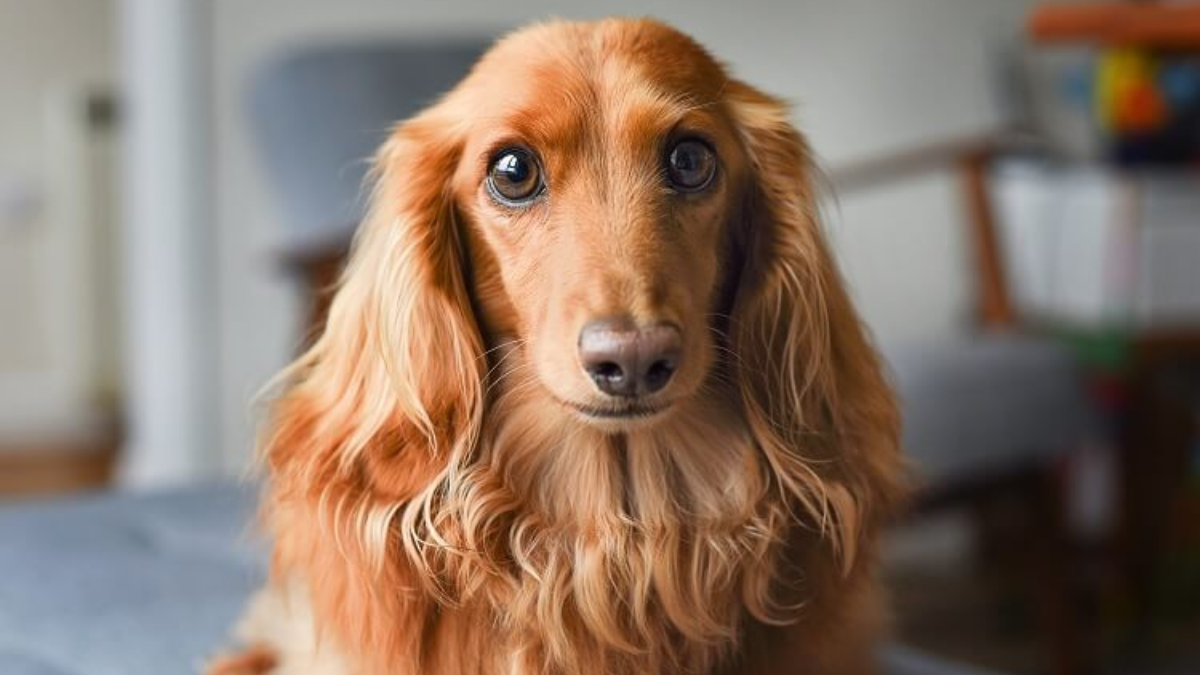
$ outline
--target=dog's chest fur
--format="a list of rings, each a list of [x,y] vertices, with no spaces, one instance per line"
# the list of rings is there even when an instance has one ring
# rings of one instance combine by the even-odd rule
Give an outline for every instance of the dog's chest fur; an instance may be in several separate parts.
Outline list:
[[[407,533],[410,546],[386,545],[385,570],[405,568],[405,575],[337,581],[349,589],[332,591],[331,575],[354,571],[329,569],[340,562],[336,536],[309,542],[285,585],[266,590],[247,619],[244,639],[278,644],[286,675],[293,661],[297,672],[335,673],[356,654],[381,654],[379,669],[400,673],[392,662],[419,664],[422,673],[565,673],[710,673],[734,651],[746,620],[774,618],[780,610],[773,595],[778,553],[793,517],[774,495],[768,472],[746,434],[721,409],[699,410],[654,434],[631,434],[619,440],[546,429],[496,429],[483,455],[423,513],[413,505],[371,501],[329,511],[352,523],[394,522],[391,531]],[[418,638],[390,640],[352,625],[312,628],[312,616],[326,617],[340,608],[343,623],[390,622],[397,632],[420,633]],[[346,594],[365,604],[357,615],[336,606]],[[274,526],[286,551],[289,527],[285,518]],[[520,424],[522,412],[511,409],[505,419]],[[398,600],[389,585],[405,585]]]

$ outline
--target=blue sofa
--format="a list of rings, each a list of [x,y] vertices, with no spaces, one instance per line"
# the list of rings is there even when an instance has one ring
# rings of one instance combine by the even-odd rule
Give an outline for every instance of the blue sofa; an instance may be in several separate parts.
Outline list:
[[[157,494],[96,496],[79,499],[0,506],[0,664],[1,675],[166,675],[199,673],[206,657],[222,646],[247,597],[264,577],[266,549],[250,528],[256,498],[253,489],[228,485],[210,485]],[[887,675],[984,675],[981,671],[943,663],[899,646],[883,648],[880,657]]]

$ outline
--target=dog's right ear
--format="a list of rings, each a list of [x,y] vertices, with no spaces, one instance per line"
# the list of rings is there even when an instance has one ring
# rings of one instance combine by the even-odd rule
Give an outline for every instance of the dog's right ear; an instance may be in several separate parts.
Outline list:
[[[333,483],[366,480],[373,491],[393,502],[406,500],[432,482],[454,457],[468,451],[477,440],[482,413],[483,381],[481,338],[474,319],[462,273],[463,257],[450,185],[461,155],[461,134],[441,104],[396,128],[374,158],[372,200],[330,308],[326,328],[315,344],[282,375],[284,391],[273,407],[261,451],[275,478],[291,476],[290,484],[320,490]]]

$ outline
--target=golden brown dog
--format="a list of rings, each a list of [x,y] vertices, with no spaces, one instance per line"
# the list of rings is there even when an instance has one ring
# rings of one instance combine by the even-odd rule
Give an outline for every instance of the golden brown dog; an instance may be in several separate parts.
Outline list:
[[[288,370],[262,446],[270,477],[263,517],[275,543],[270,582],[253,604],[240,632],[248,651],[215,664],[213,672],[351,675],[781,673],[840,675],[870,672],[870,653],[883,619],[872,571],[877,533],[902,494],[897,413],[879,366],[827,250],[817,217],[809,152],[781,103],[734,79],[693,40],[653,20],[539,24],[500,41],[444,100],[398,127],[377,155],[373,201],[320,340]]]

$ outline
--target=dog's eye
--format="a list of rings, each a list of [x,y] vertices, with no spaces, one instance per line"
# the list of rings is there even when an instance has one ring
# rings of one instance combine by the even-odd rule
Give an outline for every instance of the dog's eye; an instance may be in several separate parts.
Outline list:
[[[715,154],[706,144],[698,140],[688,139],[677,143],[669,150],[666,163],[667,176],[672,186],[678,191],[693,192],[702,190],[710,184],[716,172],[717,164]]]
[[[487,179],[489,190],[498,201],[508,205],[523,205],[539,195],[543,187],[541,169],[536,159],[529,151],[519,148],[509,148],[498,153],[492,162]]]

